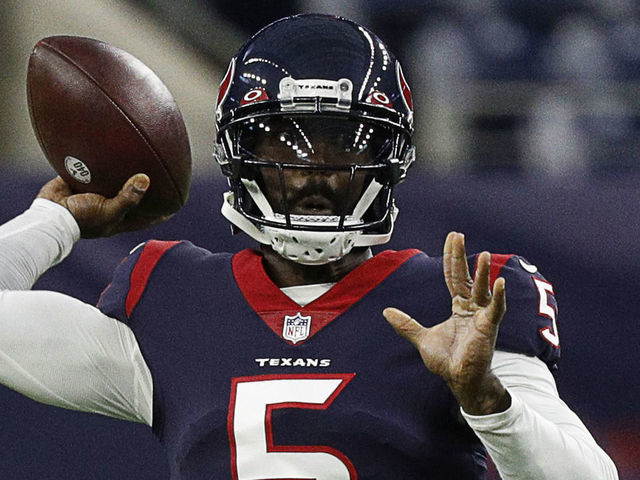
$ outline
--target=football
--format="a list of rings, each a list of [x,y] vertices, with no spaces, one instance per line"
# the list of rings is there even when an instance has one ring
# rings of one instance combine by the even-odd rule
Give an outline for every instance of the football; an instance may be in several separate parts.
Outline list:
[[[151,179],[150,188],[134,213],[153,217],[176,213],[187,201],[191,178],[191,156],[188,136],[181,112],[168,89],[153,71],[131,54],[101,41],[76,36],[53,36],[39,40],[30,56],[27,75],[27,93],[31,122],[38,141],[49,163],[76,193],[94,192],[109,197],[115,196],[129,177],[137,173],[146,173]]]

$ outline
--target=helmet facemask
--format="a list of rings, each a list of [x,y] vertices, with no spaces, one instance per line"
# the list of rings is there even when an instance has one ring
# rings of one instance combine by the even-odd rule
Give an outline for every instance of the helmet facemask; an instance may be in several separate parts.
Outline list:
[[[323,264],[343,258],[354,246],[368,246],[388,242],[397,210],[393,204],[392,193],[394,185],[403,179],[413,159],[413,152],[407,135],[381,122],[339,115],[316,114],[283,114],[257,115],[231,123],[219,135],[216,156],[233,189],[225,197],[223,213],[233,224],[260,242],[269,245],[282,256],[299,263],[314,265]]]

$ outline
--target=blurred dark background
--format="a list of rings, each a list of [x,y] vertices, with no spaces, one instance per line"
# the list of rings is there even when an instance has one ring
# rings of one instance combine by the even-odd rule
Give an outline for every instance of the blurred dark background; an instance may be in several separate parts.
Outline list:
[[[52,173],[38,147],[29,123],[24,84],[29,51],[40,38],[60,33],[96,37],[130,51],[154,69],[168,85],[183,110],[194,152],[194,183],[189,203],[173,220],[150,231],[79,243],[69,259],[43,276],[36,288],[59,290],[94,304],[118,262],[134,245],[150,237],[165,239],[187,238],[213,250],[235,250],[252,245],[247,239],[232,236],[218,212],[225,183],[210,158],[216,90],[230,56],[251,33],[270,21],[292,13],[312,11],[345,15],[374,30],[401,59],[415,99],[418,160],[407,181],[398,189],[399,223],[389,248],[417,247],[437,256],[448,230],[465,231],[469,250],[520,254],[536,265],[554,285],[559,305],[559,329],[564,353],[557,379],[561,396],[574,409],[618,465],[622,480],[640,480],[640,368],[638,331],[640,271],[640,107],[640,4],[631,0],[374,0],[360,1],[280,0],[276,3],[257,0],[182,1],[160,0],[61,0],[49,2],[6,0],[0,8],[0,48],[0,222],[22,212]],[[146,427],[40,405],[7,389],[0,388],[0,479],[166,478],[163,452]]]

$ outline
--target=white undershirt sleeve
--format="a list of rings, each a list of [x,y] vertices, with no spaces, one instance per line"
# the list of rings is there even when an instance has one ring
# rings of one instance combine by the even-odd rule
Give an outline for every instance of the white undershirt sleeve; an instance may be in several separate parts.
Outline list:
[[[79,228],[72,215],[66,208],[51,201],[43,199],[36,199],[28,210],[6,223],[0,226],[0,290],[25,290],[30,289],[39,277],[49,268],[63,260],[71,251],[75,243],[80,237]]]
[[[486,447],[503,480],[618,480],[616,467],[606,453],[600,448],[579,418],[559,397],[553,376],[541,359],[496,350],[491,368],[511,394],[513,404],[506,411],[491,415],[473,416],[461,411],[464,417]]]
[[[128,326],[105,315],[96,308],[66,295],[44,291],[28,291],[42,273],[65,258],[70,252],[80,235],[78,226],[70,212],[56,203],[42,199],[36,199],[27,212],[0,226],[0,383],[42,403],[144,423],[152,425],[152,377],[140,351],[136,338]]]
[[[40,402],[64,408],[105,415],[152,425],[152,378],[133,333],[127,325],[105,315],[96,308],[71,297],[56,292],[40,291],[0,291],[0,383]]]

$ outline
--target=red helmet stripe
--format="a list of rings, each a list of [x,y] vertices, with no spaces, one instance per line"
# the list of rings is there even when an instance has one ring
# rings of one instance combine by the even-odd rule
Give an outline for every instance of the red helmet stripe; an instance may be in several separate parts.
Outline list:
[[[232,80],[235,69],[235,56],[231,61],[224,76],[219,88],[217,101],[216,104],[216,109],[218,109],[226,97],[229,88]]]
[[[412,94],[409,86],[407,83],[403,73],[402,68],[399,62],[397,62],[397,72],[399,85],[404,99],[407,106],[412,113],[413,111],[413,103]]]

